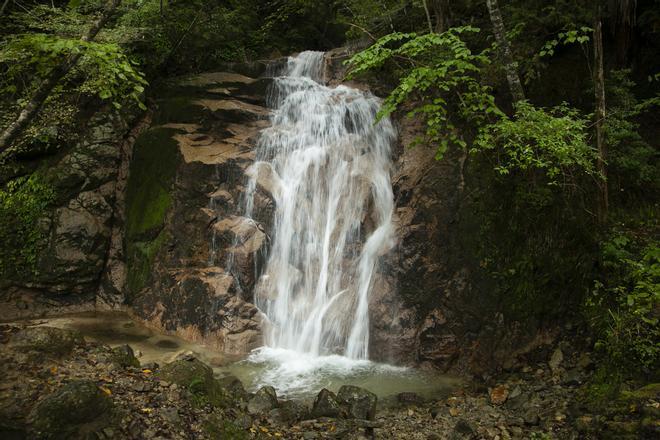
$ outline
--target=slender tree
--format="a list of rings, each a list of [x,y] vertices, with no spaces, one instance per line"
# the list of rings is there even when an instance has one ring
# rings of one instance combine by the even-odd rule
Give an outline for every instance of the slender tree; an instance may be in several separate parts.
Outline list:
[[[598,151],[597,168],[603,178],[599,182],[599,207],[598,212],[600,221],[605,222],[609,207],[606,160],[607,158],[607,149],[604,131],[604,123],[606,116],[605,76],[604,71],[603,41],[602,30],[602,12],[601,7],[598,3],[596,10],[593,29],[594,38],[594,83],[596,110],[595,115],[596,142]]]
[[[0,136],[0,153],[9,148],[11,144],[20,134],[33,120],[37,116],[43,105],[53,90],[62,79],[75,67],[82,57],[83,53],[79,51],[70,55],[59,65],[51,70],[46,77],[41,83],[19,115],[4,131]],[[105,10],[99,18],[81,39],[82,42],[88,42],[93,41],[102,28],[104,27],[121,2],[121,0],[108,0]]]
[[[509,42],[506,37],[504,24],[499,5],[497,0],[488,0],[486,1],[495,37],[503,60],[504,68],[507,80],[514,103],[518,102],[525,99],[525,97],[521,82],[517,72],[517,67],[512,55]]]
[[[612,18],[611,22],[612,26],[612,32],[615,38],[617,50],[617,55],[616,60],[618,65],[622,67],[627,64],[629,51],[633,44],[634,30],[636,24],[637,4],[637,0],[610,0],[610,6]]]
[[[422,0],[423,5],[425,12],[430,33],[434,33],[430,11],[427,2],[427,0]]]
[[[441,33],[445,31],[449,28],[449,5],[447,0],[432,0],[431,7],[434,13],[435,19],[435,30],[437,33]]]

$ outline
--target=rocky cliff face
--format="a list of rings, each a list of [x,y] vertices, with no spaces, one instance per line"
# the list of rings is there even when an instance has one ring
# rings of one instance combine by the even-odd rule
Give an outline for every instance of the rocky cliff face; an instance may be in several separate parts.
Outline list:
[[[264,103],[269,81],[232,73],[209,73],[175,81],[167,87],[167,95],[160,98],[152,127],[137,140],[127,192],[127,226],[125,234],[127,249],[129,302],[138,316],[150,325],[195,341],[201,341],[229,354],[243,354],[258,346],[260,340],[259,313],[250,300],[256,270],[265,254],[268,242],[268,219],[273,205],[265,182],[256,208],[262,223],[240,217],[240,207],[246,169],[254,162],[254,149],[259,131],[267,125],[268,112]]]
[[[452,368],[472,349],[470,342],[479,330],[480,322],[478,317],[482,312],[477,293],[471,283],[472,263],[468,254],[461,244],[460,208],[465,189],[464,168],[465,155],[458,151],[451,151],[440,161],[435,160],[436,148],[426,145],[411,145],[424,130],[419,121],[398,119],[399,137],[392,179],[395,193],[397,246],[382,262],[382,270],[385,275],[385,287],[375,290],[372,300],[372,352],[387,360],[405,363],[427,363],[442,370]]]
[[[124,152],[124,139],[135,116],[123,116],[114,111],[103,109],[92,116],[82,131],[84,133],[76,144],[63,150],[57,157],[49,159],[38,171],[54,193],[54,201],[43,211],[38,225],[44,239],[39,243],[38,256],[33,273],[19,274],[11,280],[5,280],[6,286],[0,293],[4,318],[34,316],[43,313],[70,311],[92,307],[110,248],[113,226],[116,221],[116,204],[117,184]]]

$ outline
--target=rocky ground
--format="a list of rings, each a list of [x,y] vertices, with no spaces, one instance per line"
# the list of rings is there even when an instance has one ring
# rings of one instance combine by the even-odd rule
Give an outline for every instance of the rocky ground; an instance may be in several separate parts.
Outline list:
[[[660,432],[660,386],[652,385],[624,394],[599,414],[591,414],[580,396],[594,366],[589,356],[558,348],[549,353],[549,359],[534,365],[519,365],[498,377],[467,385],[443,400],[425,401],[413,393],[401,393],[391,404],[378,403],[375,395],[358,387],[344,386],[335,394],[323,389],[313,403],[287,401],[277,397],[274,389],[266,387],[253,394],[245,391],[240,381],[232,377],[215,378],[210,367],[191,356],[183,356],[168,365],[140,364],[129,346],[111,347],[85,340],[74,331],[43,327],[23,327],[5,325],[0,328],[0,439],[241,439],[256,438],[311,439],[500,439],[655,438]]]

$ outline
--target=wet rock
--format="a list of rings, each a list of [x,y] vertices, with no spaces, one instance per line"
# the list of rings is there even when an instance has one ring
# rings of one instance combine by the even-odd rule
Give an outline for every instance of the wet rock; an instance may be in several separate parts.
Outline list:
[[[532,426],[538,425],[540,420],[540,418],[537,410],[535,409],[529,409],[524,413],[523,417],[525,424]]]
[[[280,424],[290,424],[307,419],[310,412],[308,407],[304,403],[296,401],[284,401],[279,403],[279,407],[274,409],[269,412],[269,418]]]
[[[105,394],[91,381],[75,381],[68,384],[39,402],[29,415],[29,419],[34,435],[40,438],[77,438],[78,431],[86,425],[97,424],[99,429],[107,425],[113,405],[109,397]]]
[[[548,363],[549,366],[553,374],[557,374],[562,363],[564,359],[563,351],[559,348],[557,348],[553,353]]]
[[[225,407],[231,404],[231,398],[214,378],[212,369],[207,365],[196,359],[190,360],[181,360],[170,363],[164,366],[160,371],[160,379],[174,384],[170,388],[170,392],[176,392],[176,384],[186,388],[193,394],[203,398],[207,402],[216,407]]]
[[[241,381],[233,375],[229,375],[219,379],[218,378],[218,382],[228,395],[232,397],[236,401],[248,401],[248,395]]]
[[[561,384],[568,386],[579,386],[582,382],[582,375],[579,369],[575,368],[568,371],[565,376]]]
[[[471,424],[471,423],[464,419],[459,419],[456,424],[454,428],[454,432],[455,432],[462,435],[471,435],[475,433],[476,432],[474,428]]]
[[[211,387],[214,381],[212,368],[194,358],[191,360],[178,360],[163,366],[160,372],[160,377],[164,380],[185,387],[190,387],[192,383],[197,383],[201,382],[205,387]]]
[[[34,351],[57,355],[62,355],[70,353],[75,347],[84,344],[84,340],[81,334],[75,331],[49,327],[32,327],[21,330],[13,335],[10,341],[10,346],[16,350],[23,351]]]
[[[318,394],[314,402],[310,416],[313,418],[328,417],[338,418],[344,416],[345,412],[342,408],[340,401],[334,393],[324,388]]]
[[[343,385],[339,390],[337,397],[340,401],[345,403],[348,408],[348,416],[352,418],[370,420],[375,420],[377,401],[377,396],[369,391],[355,386],[347,385]]]
[[[506,403],[506,407],[512,410],[519,410],[524,407],[528,406],[531,398],[530,394],[522,391],[520,387],[515,387],[510,394],[507,399]]]
[[[277,395],[275,389],[270,386],[265,386],[258,390],[256,394],[251,398],[249,399],[247,407],[248,413],[256,415],[259,414],[264,414],[278,407]]]
[[[177,424],[181,422],[181,419],[176,408],[172,407],[168,407],[166,408],[162,408],[160,409],[160,413],[165,420],[172,424]]]
[[[132,348],[128,345],[124,344],[113,349],[112,361],[119,366],[125,368],[131,367],[138,368],[140,367],[140,364],[134,353]]]

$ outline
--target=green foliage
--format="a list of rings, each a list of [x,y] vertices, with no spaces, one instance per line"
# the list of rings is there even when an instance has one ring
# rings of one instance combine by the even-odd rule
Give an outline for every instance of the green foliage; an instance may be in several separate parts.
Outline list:
[[[602,244],[602,256],[604,277],[595,281],[592,293],[587,302],[588,309],[595,318],[594,324],[601,337],[596,346],[604,351],[614,367],[625,370],[631,375],[639,374],[645,371],[657,374],[660,368],[660,328],[659,324],[660,292],[660,244],[652,239],[646,244],[642,244],[639,239],[625,233],[615,234]]]
[[[147,83],[142,74],[136,69],[135,62],[130,61],[117,44],[84,42],[76,38],[66,38],[45,34],[25,34],[11,38],[8,43],[0,52],[0,63],[8,67],[0,85],[5,93],[16,94],[21,81],[29,77],[36,84],[64,61],[68,56],[81,53],[83,58],[69,76],[72,80],[79,76],[83,79],[75,86],[77,91],[91,95],[96,95],[105,100],[111,100],[116,107],[121,107],[121,102],[127,98],[134,100],[140,107],[145,108],[140,98]],[[28,98],[31,87],[27,88],[28,93],[22,95]],[[56,99],[55,95],[49,99]]]
[[[588,133],[589,121],[576,110],[565,104],[549,109],[538,108],[527,102],[516,103],[514,118],[502,117],[496,122],[485,127],[474,143],[473,152],[486,151],[494,151],[497,162],[495,169],[500,175],[507,175],[518,172],[530,174],[540,172],[548,185],[575,185],[575,174],[595,175],[594,162],[596,158],[596,152],[588,143]]]
[[[40,225],[40,221],[46,209],[55,197],[55,191],[36,173],[30,176],[21,177],[8,182],[3,189],[0,189],[0,250],[0,276],[5,277],[25,276],[30,273],[35,273],[40,250],[47,231]]]
[[[611,71],[607,83],[608,113],[605,122],[605,131],[609,154],[608,158],[611,184],[614,195],[623,192],[627,198],[630,191],[640,194],[656,191],[660,189],[660,165],[658,151],[640,135],[639,117],[644,113],[659,106],[658,97],[655,97],[640,101],[635,95],[633,91],[636,85],[630,78],[630,70]]]
[[[530,84],[540,78],[541,71],[547,67],[550,60],[561,49],[577,44],[581,47],[586,56],[587,52],[587,46],[591,39],[591,34],[594,30],[587,26],[578,26],[573,23],[569,23],[553,38],[544,42],[540,49],[529,56],[523,58],[521,65],[522,75],[526,84]],[[526,28],[524,25],[519,27],[519,32],[527,38]]]
[[[590,35],[593,31],[593,29],[585,26],[583,26],[578,29],[572,29],[565,32],[560,32],[556,38],[546,42],[539,53],[540,58],[546,56],[550,57],[553,56],[557,47],[561,45],[567,45],[576,43],[581,44],[585,44],[590,41]]]
[[[390,115],[406,102],[412,100],[421,103],[406,115],[411,118],[422,117],[426,122],[426,141],[439,144],[436,158],[441,159],[450,145],[466,148],[468,144],[458,132],[457,123],[469,123],[481,130],[489,121],[504,116],[495,104],[490,88],[481,84],[479,78],[482,68],[489,63],[486,51],[475,55],[460,36],[469,33],[476,33],[480,30],[471,26],[451,29],[441,34],[434,33],[425,35],[394,33],[379,39],[374,45],[352,57],[347,63],[350,67],[350,75],[354,76],[383,67],[388,61],[400,61],[410,64],[409,68],[403,70],[399,84],[385,100],[379,117]]]

